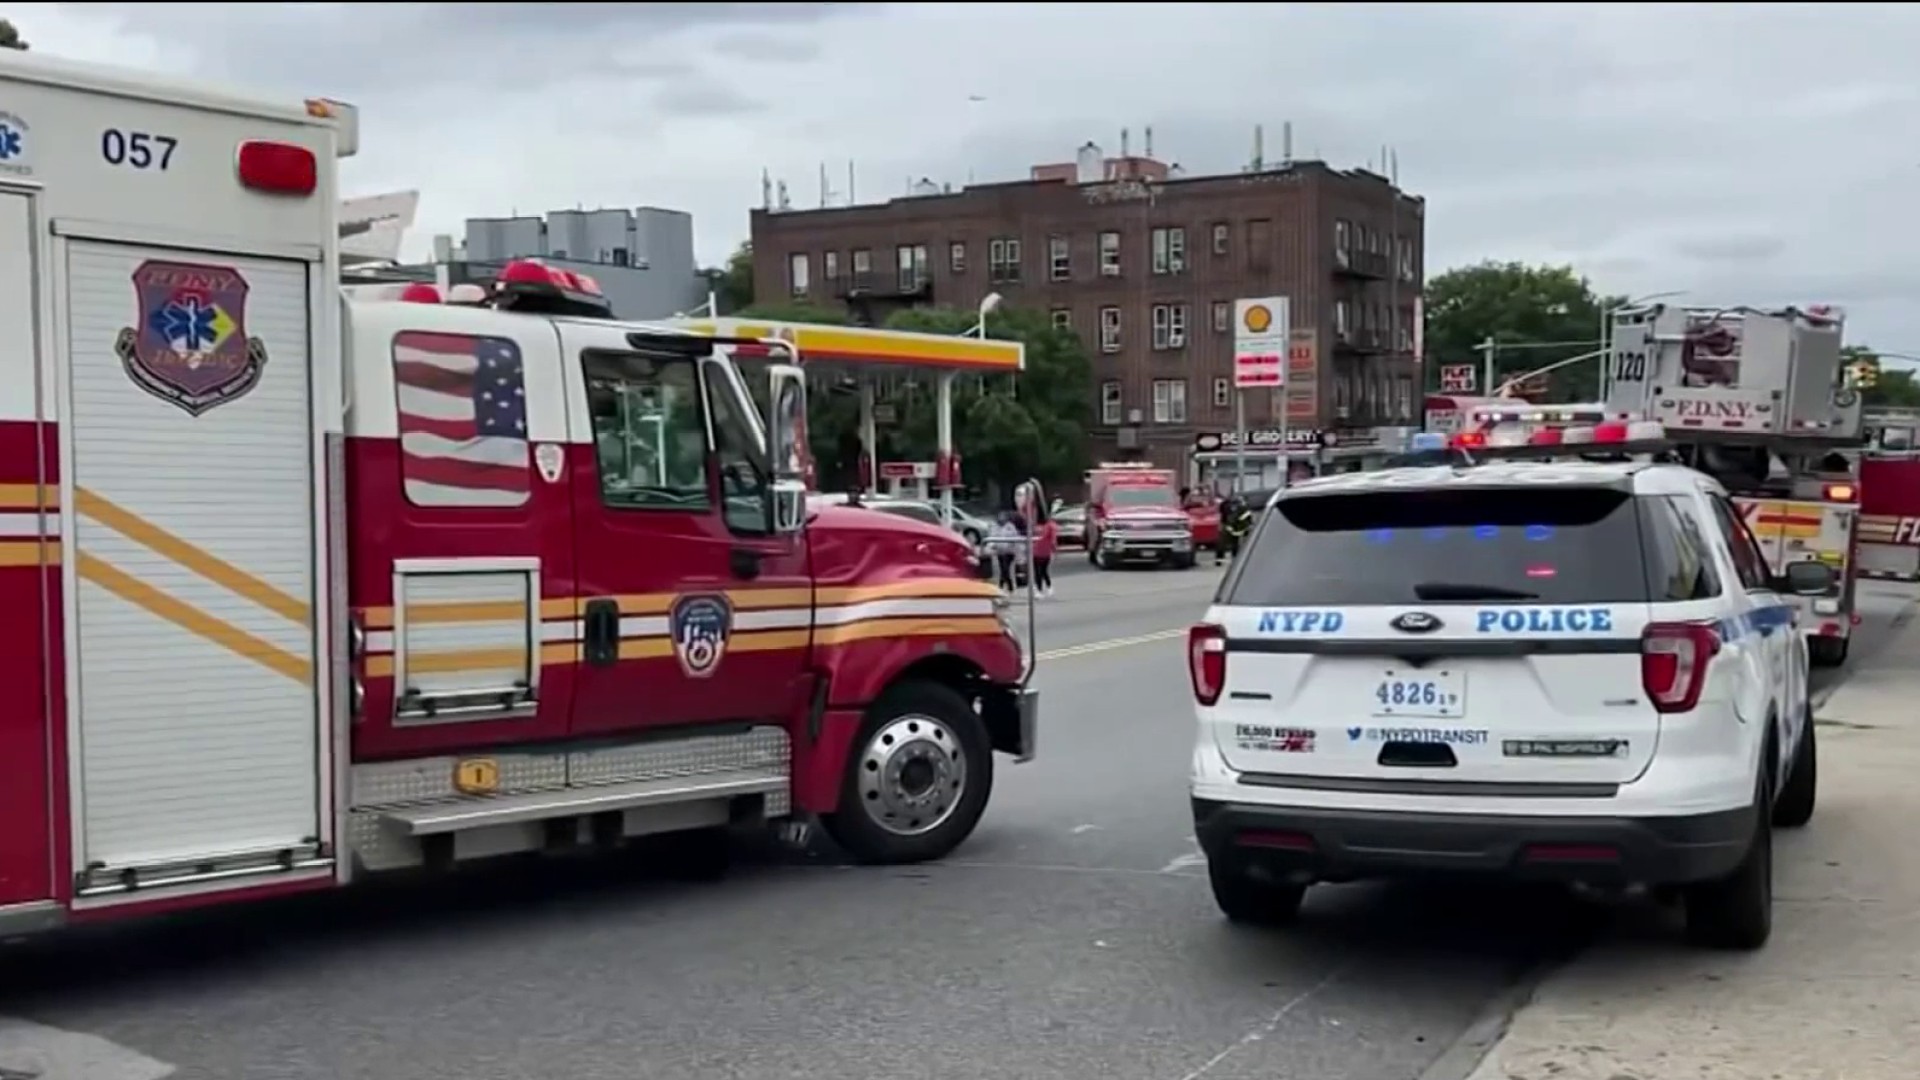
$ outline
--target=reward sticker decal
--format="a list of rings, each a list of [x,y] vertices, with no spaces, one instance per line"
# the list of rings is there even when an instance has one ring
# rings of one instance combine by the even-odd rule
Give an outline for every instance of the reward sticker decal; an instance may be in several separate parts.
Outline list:
[[[670,610],[669,625],[675,653],[683,670],[691,678],[707,678],[715,672],[723,659],[731,632],[731,606],[725,596],[717,594],[698,594],[679,597]]]
[[[1315,732],[1308,729],[1262,725],[1236,724],[1235,729],[1235,744],[1240,750],[1288,753],[1313,753],[1315,748]]]

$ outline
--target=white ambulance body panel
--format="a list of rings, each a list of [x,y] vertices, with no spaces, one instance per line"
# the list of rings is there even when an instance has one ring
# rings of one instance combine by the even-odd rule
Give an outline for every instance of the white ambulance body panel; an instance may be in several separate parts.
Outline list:
[[[332,877],[337,726],[332,722],[335,598],[330,576],[339,537],[326,486],[329,441],[340,436],[336,155],[342,148],[331,121],[304,108],[210,93],[204,87],[12,54],[0,56],[0,106],[26,134],[0,180],[30,202],[42,249],[35,269],[45,338],[38,415],[59,431],[64,638],[48,651],[64,658],[75,906]],[[268,194],[240,182],[241,145],[250,141],[304,149],[314,156],[312,191]]]

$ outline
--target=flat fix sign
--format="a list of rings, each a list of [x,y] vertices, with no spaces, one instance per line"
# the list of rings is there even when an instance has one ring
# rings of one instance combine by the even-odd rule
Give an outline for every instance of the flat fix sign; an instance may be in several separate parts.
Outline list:
[[[1472,393],[1475,389],[1475,367],[1471,364],[1451,364],[1440,366],[1440,389],[1446,393]]]
[[[1290,337],[1290,305],[1287,296],[1235,300],[1234,317],[1235,338],[1234,361],[1235,386],[1242,389],[1259,387],[1276,388],[1286,385],[1286,369]]]

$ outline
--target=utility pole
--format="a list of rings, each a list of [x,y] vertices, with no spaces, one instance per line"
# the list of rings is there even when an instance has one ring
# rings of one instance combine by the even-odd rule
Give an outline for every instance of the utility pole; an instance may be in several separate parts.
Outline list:
[[[1482,364],[1483,369],[1482,394],[1491,395],[1495,384],[1495,353],[1498,345],[1492,336],[1488,336],[1477,348],[1482,354],[1483,359]]]

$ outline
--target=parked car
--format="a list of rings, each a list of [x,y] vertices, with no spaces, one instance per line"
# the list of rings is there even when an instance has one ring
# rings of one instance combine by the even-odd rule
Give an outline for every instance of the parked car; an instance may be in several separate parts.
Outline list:
[[[1219,545],[1221,524],[1220,503],[1217,499],[1201,499],[1190,502],[1186,508],[1191,524],[1193,546],[1196,551],[1214,549]]]
[[[1054,513],[1053,519],[1057,526],[1057,542],[1060,547],[1077,547],[1084,548],[1086,543],[1086,510],[1084,506],[1074,505],[1062,507]]]

